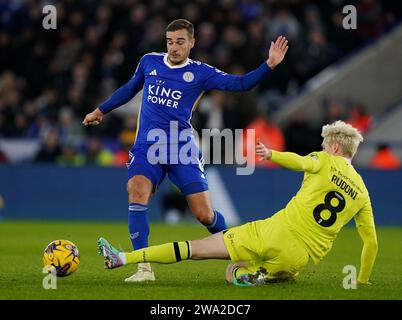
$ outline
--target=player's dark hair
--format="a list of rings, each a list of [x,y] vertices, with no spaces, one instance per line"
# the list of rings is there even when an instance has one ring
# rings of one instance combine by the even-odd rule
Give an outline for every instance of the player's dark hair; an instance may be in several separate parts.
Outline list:
[[[166,32],[173,32],[175,31],[184,29],[187,30],[189,37],[192,38],[194,37],[194,28],[193,24],[189,21],[185,19],[177,19],[175,20],[174,20],[170,23],[169,24],[166,29]]]

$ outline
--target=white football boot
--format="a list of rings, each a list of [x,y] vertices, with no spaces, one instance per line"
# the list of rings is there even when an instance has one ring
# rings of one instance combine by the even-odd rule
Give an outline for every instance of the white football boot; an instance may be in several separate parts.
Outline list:
[[[128,278],[125,279],[125,282],[136,282],[151,281],[155,281],[155,276],[151,266],[150,263],[139,263],[138,266],[138,271],[133,275]]]

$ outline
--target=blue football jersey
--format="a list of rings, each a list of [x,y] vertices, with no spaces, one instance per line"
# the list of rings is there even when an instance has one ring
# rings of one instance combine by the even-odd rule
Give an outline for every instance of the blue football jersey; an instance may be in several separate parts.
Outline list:
[[[257,69],[245,75],[240,76],[228,74],[209,65],[188,58],[183,64],[172,66],[167,61],[168,53],[149,53],[142,57],[132,78],[127,84],[120,88],[104,103],[99,107],[102,112],[106,113],[127,102],[143,88],[143,95],[137,125],[136,143],[154,143],[154,139],[150,139],[148,135],[151,130],[156,129],[163,130],[169,142],[171,126],[177,129],[179,133],[185,129],[191,129],[191,116],[203,94],[208,90],[217,89],[231,91],[246,91],[255,86],[270,70],[265,62]]]

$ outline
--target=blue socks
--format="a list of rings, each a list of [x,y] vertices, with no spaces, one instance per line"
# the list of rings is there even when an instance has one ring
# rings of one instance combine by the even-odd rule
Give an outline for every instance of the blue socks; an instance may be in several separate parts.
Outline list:
[[[130,239],[132,243],[133,249],[136,250],[148,247],[149,225],[147,216],[147,212],[148,206],[143,204],[135,203],[130,203],[128,210],[128,223],[129,227]],[[213,234],[227,229],[226,223],[224,218],[222,214],[214,209],[214,219],[211,225],[206,225],[209,232]]]
[[[134,251],[143,248],[148,247],[149,225],[147,216],[147,212],[148,206],[143,204],[135,203],[130,203],[128,210],[128,221],[130,237]]]
[[[214,215],[215,213],[214,219],[211,225],[207,226],[206,226],[209,232],[213,234],[224,230],[227,229],[226,223],[223,215],[219,212],[215,210],[214,211]]]

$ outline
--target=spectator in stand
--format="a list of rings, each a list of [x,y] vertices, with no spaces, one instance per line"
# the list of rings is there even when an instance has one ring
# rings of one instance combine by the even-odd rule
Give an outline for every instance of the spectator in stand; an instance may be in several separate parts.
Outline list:
[[[293,115],[291,120],[285,129],[284,132],[286,144],[286,151],[293,152],[298,154],[304,156],[312,152],[321,150],[321,139],[316,139],[317,133],[313,126],[308,123],[306,119],[306,116],[303,110],[299,110]]]
[[[207,22],[202,22],[198,27],[196,31],[197,33],[196,40],[197,38],[197,50],[200,51],[205,52],[208,54],[212,54],[213,52],[213,47],[215,47],[217,43],[217,38],[216,29],[214,25],[210,22],[206,21]]]
[[[227,93],[222,91],[214,90],[211,94],[206,97],[200,103],[200,107],[198,111],[199,122],[196,128],[201,129],[203,128],[208,129],[217,129],[222,130],[226,128],[236,128],[236,124],[234,122],[235,115],[230,105],[228,105]]]
[[[365,107],[362,103],[358,103],[352,107],[352,110],[350,114],[350,118],[346,121],[354,127],[358,129],[363,135],[367,133],[367,131],[371,128],[372,124],[372,116],[368,114]]]
[[[59,93],[56,88],[52,87],[46,87],[42,92],[40,96],[35,100],[35,104],[36,104],[39,112],[44,116],[52,123],[57,123],[58,119],[59,105]]]
[[[132,144],[135,140],[137,128],[137,120],[138,114],[137,114],[133,116],[126,116],[124,120],[123,127],[120,132],[119,131],[118,138],[119,140],[122,145],[129,143],[131,143]]]
[[[357,2],[356,9],[358,13],[357,18],[358,19],[357,23],[359,27],[357,28],[357,32],[361,38],[362,42],[367,41],[371,41],[378,37],[381,31],[383,21],[381,20],[382,14],[382,6],[381,1],[371,0],[359,0]]]
[[[229,93],[225,99],[235,115],[229,127],[244,128],[256,115],[256,106],[261,97],[275,96],[277,90],[285,98],[292,94],[296,94],[302,85],[320,70],[378,37],[401,19],[401,3],[394,1],[354,0],[358,13],[358,30],[345,30],[342,25],[344,1],[263,1],[253,0],[221,1],[205,0],[176,5],[166,0],[104,1],[53,1],[57,9],[58,32],[43,32],[42,24],[43,14],[40,0],[27,1],[3,1],[0,10],[0,30],[0,138],[43,138],[53,126],[63,126],[59,117],[60,106],[71,110],[75,117],[80,118],[131,77],[134,71],[132,66],[137,64],[143,53],[151,51],[165,51],[164,32],[166,21],[184,17],[195,22],[197,45],[193,50],[190,58],[211,64],[231,74],[236,68],[240,73],[255,68],[264,56],[269,42],[279,34],[285,34],[291,43],[286,63],[281,66],[257,88],[247,93]],[[101,129],[86,128],[80,138],[82,144],[85,136],[96,135],[106,139],[117,140],[124,120],[122,115],[111,115]],[[63,130],[60,138],[64,140]]]
[[[341,57],[351,52],[356,46],[356,35],[355,37],[356,30],[352,29],[345,29],[343,26],[343,22],[344,16],[341,10],[340,10],[333,13],[331,18],[332,22],[327,33],[328,35],[328,40],[335,45],[337,54]]]
[[[86,151],[84,155],[84,161],[85,165],[113,166],[114,157],[113,153],[109,150],[103,148],[102,140],[95,136],[93,137],[89,137],[87,141],[87,146]]]
[[[6,154],[0,149],[0,163],[4,164],[8,162],[8,159]]]
[[[344,107],[338,100],[334,99],[328,99],[330,100],[325,99],[323,102],[324,114],[324,118],[322,124],[323,125],[332,123],[338,120],[344,120],[346,119],[346,115],[344,109]]]
[[[57,164],[63,166],[81,166],[85,164],[85,159],[82,155],[77,153],[77,152],[73,145],[69,144],[67,144],[62,148],[62,152],[60,156],[57,159]]]
[[[124,142],[122,145],[122,146],[118,151],[114,153],[114,156],[113,165],[117,167],[125,167],[129,161],[129,152],[132,146],[132,141],[134,140],[132,140],[128,143],[129,142]]]
[[[294,14],[284,7],[277,10],[272,18],[267,20],[267,29],[269,33],[269,38],[272,39],[276,38],[279,35],[284,35],[291,42],[299,37],[302,30],[302,28],[299,22],[294,15]]]
[[[241,13],[243,20],[248,21],[252,21],[259,18],[259,16],[262,10],[262,5],[261,1],[257,0],[241,0],[236,2],[238,2],[238,7]]]
[[[59,141],[59,134],[57,130],[53,129],[48,132],[42,145],[35,158],[35,162],[48,163],[56,163],[56,162],[58,158],[61,154],[61,149]]]
[[[254,152],[247,154],[247,129],[255,129],[255,145],[259,142],[263,143],[264,145],[276,150],[281,151],[285,151],[285,140],[282,132],[279,126],[272,122],[266,114],[267,113],[261,114],[244,129],[243,144],[243,155],[247,157],[248,163],[253,163],[257,166],[264,167],[278,167],[277,165],[272,163],[268,161],[259,161],[259,156]]]
[[[298,65],[299,70],[302,70],[302,75],[304,75],[304,81],[306,81],[313,76],[324,69],[327,66],[335,61],[336,55],[336,48],[328,41],[326,36],[324,32],[320,30],[316,29],[317,30],[310,30],[308,34],[308,40],[305,44],[305,52]]]
[[[59,124],[60,140],[63,145],[71,144],[76,145],[82,140],[83,130],[81,125],[74,116],[73,111],[69,108],[62,108],[59,113]]]
[[[401,160],[394,154],[388,144],[383,143],[378,145],[377,150],[373,157],[371,158],[370,162],[370,166],[371,168],[382,169],[400,169],[401,167]]]
[[[137,115],[133,116],[127,116],[124,120],[123,128],[118,135],[118,139],[121,147],[114,155],[114,165],[120,167],[125,167],[129,159],[129,152],[132,146],[133,141],[135,141],[136,132],[137,124]]]

